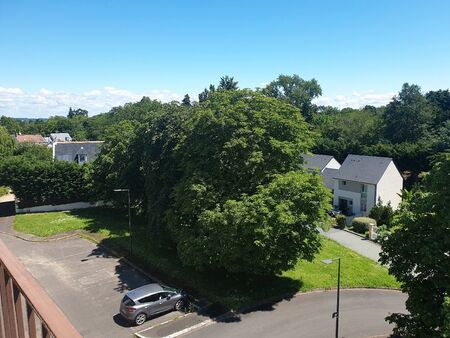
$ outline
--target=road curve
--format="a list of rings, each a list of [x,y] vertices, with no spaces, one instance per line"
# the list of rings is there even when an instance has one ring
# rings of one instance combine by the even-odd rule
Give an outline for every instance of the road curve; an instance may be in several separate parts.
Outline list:
[[[324,291],[300,294],[291,299],[247,313],[226,322],[218,322],[185,335],[190,338],[203,338],[212,337],[216,338],[231,337],[259,338],[264,337],[308,337],[315,338],[334,337],[335,331],[335,320],[330,317],[335,310],[336,304],[336,291]],[[392,327],[383,319],[392,312],[405,312],[406,295],[398,291],[384,290],[356,289],[354,290],[341,290],[340,313],[340,327],[339,336],[347,338],[360,337],[369,337],[386,334],[392,332]]]

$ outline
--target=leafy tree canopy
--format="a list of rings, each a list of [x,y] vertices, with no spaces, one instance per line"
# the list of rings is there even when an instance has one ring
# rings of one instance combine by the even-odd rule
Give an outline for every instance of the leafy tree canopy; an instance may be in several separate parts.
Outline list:
[[[179,255],[183,263],[199,269],[212,268],[221,268],[231,272],[245,272],[263,274],[273,274],[291,266],[299,258],[311,258],[319,247],[316,229],[317,223],[325,219],[325,211],[328,206],[328,193],[318,177],[302,171],[301,154],[309,150],[314,136],[296,108],[287,103],[246,90],[238,91],[219,91],[214,93],[202,104],[196,107],[192,116],[186,122],[183,136],[174,156],[182,172],[175,188],[173,207],[168,211],[168,224],[174,236]],[[251,259],[259,256],[261,260]]]
[[[387,318],[396,324],[395,333],[403,337],[442,337],[445,323],[444,299],[450,295],[450,163],[450,153],[438,157],[431,171],[424,180],[424,186],[404,195],[402,204],[398,214],[394,219],[394,230],[382,243],[381,263],[389,265],[389,270],[402,284],[402,290],[409,294],[406,306],[410,314],[393,314]]]
[[[75,110],[73,110],[70,106],[69,111],[67,117],[70,119],[77,117],[83,117],[87,118],[88,116],[88,111],[83,109],[79,108]]]
[[[422,93],[419,86],[405,83],[397,97],[396,97],[388,104],[384,113],[384,121],[386,126],[385,131],[385,137],[389,140],[395,143],[408,142],[415,142],[425,135],[427,129],[432,120],[433,115],[432,110],[425,97]]]
[[[268,84],[262,91],[267,96],[286,100],[294,106],[300,109],[301,113],[307,121],[311,121],[316,108],[312,103],[312,100],[322,94],[322,90],[316,79],[304,80],[295,74],[291,76],[287,75],[281,75],[275,80]]]
[[[14,140],[9,134],[6,128],[2,126],[0,126],[0,158],[3,158],[12,155],[15,147],[15,143]]]

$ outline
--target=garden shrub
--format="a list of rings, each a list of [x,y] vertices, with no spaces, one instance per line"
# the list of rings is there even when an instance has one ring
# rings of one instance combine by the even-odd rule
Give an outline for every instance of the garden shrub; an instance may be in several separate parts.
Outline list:
[[[376,221],[374,219],[366,217],[355,217],[352,222],[352,226],[353,230],[354,231],[361,234],[365,234],[368,230],[369,228],[369,224],[373,224],[376,225]]]
[[[390,201],[387,205],[383,205],[381,199],[379,199],[377,203],[372,209],[370,212],[369,217],[375,219],[380,226],[385,224],[388,229],[391,227],[394,215],[394,211],[392,207]]]
[[[337,214],[335,220],[336,218],[336,227],[339,229],[344,229],[346,226],[346,216],[341,214]]]

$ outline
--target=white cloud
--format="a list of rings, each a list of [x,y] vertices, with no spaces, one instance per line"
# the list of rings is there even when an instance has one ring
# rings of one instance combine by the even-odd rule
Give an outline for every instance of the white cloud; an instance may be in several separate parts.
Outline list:
[[[22,95],[23,93],[23,91],[19,88],[8,88],[0,87],[0,95],[5,94],[18,95]]]
[[[169,102],[173,100],[181,100],[184,96],[168,89],[160,90],[153,90],[149,92],[138,93],[123,89],[108,86],[103,88],[94,89],[80,93],[58,91],[54,91],[44,88],[34,93],[26,92],[19,88],[12,88],[0,87],[0,115],[5,115],[15,117],[47,117],[55,115],[66,115],[70,107],[75,108],[82,108],[88,110],[91,116],[100,113],[109,111],[112,107],[122,105],[128,102],[134,102],[138,101],[144,96],[159,100],[163,102]]]
[[[55,91],[43,88],[34,93],[26,92],[19,88],[9,88],[0,86],[0,115],[5,115],[15,117],[48,117],[54,115],[66,115],[70,107],[75,108],[82,108],[89,111],[90,116],[100,113],[109,111],[112,107],[122,105],[128,102],[135,102],[140,100],[144,96],[159,100],[163,102],[169,102],[175,100],[181,101],[184,95],[175,92],[168,89],[154,90],[139,93],[124,89],[121,89],[110,86],[90,90],[80,93],[59,91]],[[379,93],[371,90],[369,91],[355,91],[348,95],[324,96],[314,100],[315,104],[335,106],[340,108],[349,107],[358,108],[367,105],[371,105],[378,106],[387,104],[396,94],[395,92]],[[196,96],[190,95],[193,100]]]
[[[396,92],[378,93],[372,90],[367,91],[353,91],[351,95],[322,96],[318,98],[313,101],[315,104],[327,106],[334,106],[339,108],[343,108],[347,107],[356,108],[364,107],[366,105],[380,106],[385,105],[391,101],[393,97],[397,94]]]

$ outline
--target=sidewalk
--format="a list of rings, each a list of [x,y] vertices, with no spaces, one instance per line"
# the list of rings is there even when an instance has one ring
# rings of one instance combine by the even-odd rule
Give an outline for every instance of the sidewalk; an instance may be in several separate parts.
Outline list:
[[[354,251],[366,257],[378,262],[380,251],[381,253],[381,247],[380,245],[366,239],[343,230],[333,228],[326,232],[320,232],[325,236]]]

